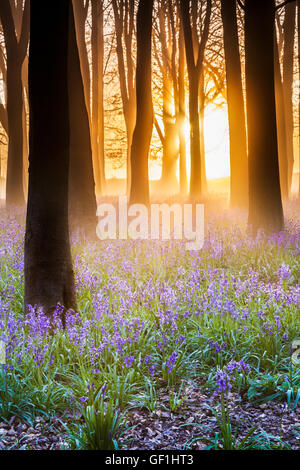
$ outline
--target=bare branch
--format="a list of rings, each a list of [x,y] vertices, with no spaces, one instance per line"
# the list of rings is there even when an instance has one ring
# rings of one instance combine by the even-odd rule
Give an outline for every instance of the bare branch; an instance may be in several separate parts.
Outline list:
[[[282,8],[288,4],[293,2],[296,0],[288,0],[284,1],[284,2],[280,4],[275,7],[275,11],[276,11]]]
[[[245,10],[245,6],[242,2],[241,0],[237,0],[239,6],[244,10]]]

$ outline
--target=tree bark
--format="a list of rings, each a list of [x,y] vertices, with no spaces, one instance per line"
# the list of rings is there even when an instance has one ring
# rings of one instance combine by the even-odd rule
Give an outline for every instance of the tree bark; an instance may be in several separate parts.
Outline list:
[[[203,195],[203,183],[201,180],[201,153],[199,113],[199,82],[203,67],[203,62],[205,49],[208,38],[212,4],[211,0],[207,0],[207,7],[202,36],[200,43],[195,45],[195,40],[193,37],[193,31],[195,36],[195,29],[192,31],[190,19],[190,0],[180,0],[180,9],[184,33],[187,65],[189,80],[189,104],[190,126],[190,143],[191,165],[190,195],[193,199]]]
[[[25,196],[27,202],[28,188],[28,176],[29,160],[28,162],[29,151],[28,144],[29,146],[28,137],[28,56],[27,54],[23,63],[22,72],[22,77],[23,99],[23,110],[22,114],[23,130],[23,184]]]
[[[81,229],[87,234],[96,234],[96,228],[97,220],[96,215],[97,205],[95,193],[95,184],[93,170],[91,139],[88,112],[86,106],[84,87],[81,71],[79,54],[76,37],[75,24],[73,12],[73,8],[71,5],[70,10],[69,39],[68,74],[69,103],[70,109],[70,171],[69,194],[69,214],[72,227]]]
[[[103,93],[99,93],[103,88],[103,76],[101,76],[101,71],[103,71],[103,64],[101,65],[101,59],[103,62],[103,45],[100,38],[104,39],[100,28],[104,26],[99,19],[103,18],[102,3],[97,0],[91,0],[92,4],[92,36],[91,40],[92,44],[92,138],[93,160],[97,197],[101,195],[103,190],[103,174],[101,174],[101,167],[104,168],[104,152],[103,147],[104,143],[100,141],[99,129],[100,123],[100,116],[103,111],[103,99],[101,103],[101,98],[103,98]],[[102,136],[104,138],[104,132]]]
[[[249,166],[249,216],[248,223],[254,234],[260,229],[267,231],[281,231],[284,225],[280,185],[278,155],[274,75],[274,44],[275,22],[275,0],[245,0],[245,38],[247,110]]]
[[[163,81],[164,81],[163,88],[164,88],[163,95],[163,118],[164,132],[163,147],[162,170],[161,181],[162,185],[167,192],[174,191],[177,185],[177,167],[178,155],[177,132],[174,118],[172,110],[172,103],[169,98],[172,97],[172,82],[170,78],[165,75]]]
[[[27,212],[25,244],[25,304],[42,308],[47,315],[52,315],[58,304],[68,309],[76,307],[73,269],[70,248],[68,224],[68,187],[70,142],[68,84],[68,51],[70,0],[53,0],[49,3],[38,0],[31,0],[31,33],[29,59],[30,147],[29,192]]]
[[[278,45],[275,36],[274,47],[274,58],[275,62],[274,67],[275,88],[276,108],[277,129],[278,137],[279,168],[280,172],[280,178],[281,190],[282,196],[284,200],[288,199],[289,194],[288,183],[288,163],[287,146],[286,125],[285,112],[284,95],[279,56]]]
[[[287,148],[288,160],[288,183],[289,191],[291,191],[293,173],[294,163],[294,139],[293,96],[293,85],[294,63],[295,30],[296,12],[296,2],[293,2],[285,6],[285,17],[283,26],[284,42],[283,65],[283,84],[285,108],[286,124]]]
[[[229,123],[230,151],[230,201],[231,207],[243,207],[248,205],[248,185],[246,123],[242,82],[241,65],[238,34],[236,4],[236,0],[221,0],[221,10],[223,27],[226,71],[227,93],[228,119]]]
[[[7,176],[6,187],[6,203],[7,207],[16,206],[23,206],[25,202],[23,184],[23,121],[22,117],[23,109],[23,94],[21,73],[22,65],[17,59],[7,59],[7,105],[8,127],[9,144],[8,145]]]
[[[127,194],[130,194],[131,180],[131,165],[130,158],[133,135],[136,123],[136,90],[134,76],[133,46],[134,26],[134,0],[128,0],[122,1],[112,0],[114,14],[116,41],[116,48],[118,64],[118,71],[123,110],[126,128],[127,146]]]
[[[177,165],[179,149],[177,142],[178,137],[174,112],[174,107],[176,113],[176,100],[174,86],[176,84],[172,78],[172,74],[177,72],[171,68],[175,66],[172,62],[171,56],[175,45],[170,43],[177,38],[167,38],[166,28],[167,10],[167,2],[163,1],[159,13],[160,38],[162,53],[161,68],[163,84],[163,119],[164,133],[163,146],[162,173],[161,180],[162,186],[166,192],[174,191],[177,186]],[[170,18],[167,25],[170,31]],[[174,12],[169,12],[170,16]]]
[[[23,121],[22,117],[23,107],[22,67],[26,54],[28,45],[29,33],[29,2],[26,0],[24,7],[24,11],[22,25],[15,24],[11,5],[9,0],[2,0],[0,3],[0,17],[4,33],[5,43],[7,55],[7,72],[6,76],[7,96],[7,118],[9,142],[8,149],[7,177],[6,186],[6,203],[7,207],[16,206],[21,206],[25,204],[23,184]],[[16,36],[19,29],[19,38]]]
[[[90,69],[87,50],[85,32],[85,27],[86,23],[89,4],[89,0],[73,0],[73,7],[74,11],[77,41],[80,59],[81,66],[81,70],[84,86],[86,105],[90,119],[91,92],[91,84]]]
[[[140,0],[137,15],[137,58],[136,83],[137,115],[131,150],[131,180],[130,203],[134,203],[149,204],[149,187],[148,164],[148,158],[153,126],[152,80],[151,52],[153,0]]]
[[[201,172],[202,190],[203,194],[206,194],[208,190],[207,177],[206,171],[205,138],[205,92],[204,85],[205,87],[203,70],[200,77],[199,88],[199,106],[200,126],[199,124],[200,132],[200,145],[201,167]]]
[[[101,189],[102,195],[105,191],[106,184],[105,163],[105,133],[104,110],[104,16],[103,3],[99,12],[99,16],[98,20],[99,24],[99,50],[98,73],[98,91],[99,95],[98,122],[98,153],[100,173]]]
[[[186,195],[188,191],[187,166],[186,152],[186,148],[185,129],[184,128],[186,116],[185,93],[185,60],[184,39],[184,35],[182,26],[180,23],[179,40],[179,59],[178,82],[178,124],[179,142],[180,164],[180,192],[182,195]]]

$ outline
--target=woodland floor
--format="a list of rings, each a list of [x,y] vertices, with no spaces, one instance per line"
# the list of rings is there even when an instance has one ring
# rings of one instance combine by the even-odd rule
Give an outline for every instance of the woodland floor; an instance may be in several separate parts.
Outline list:
[[[152,413],[144,409],[135,408],[128,413],[127,425],[129,429],[125,433],[119,442],[120,448],[127,450],[183,450],[190,439],[200,435],[205,436],[211,436],[218,431],[217,420],[208,406],[213,406],[218,410],[215,398],[211,395],[192,386],[186,386],[185,393],[188,397],[188,402],[184,403],[179,411],[174,413],[164,409],[159,409]],[[230,407],[231,423],[234,431],[238,425],[240,439],[253,427],[256,427],[255,435],[263,431],[272,436],[271,441],[276,444],[276,438],[290,445],[290,450],[300,450],[300,409],[290,410],[282,403],[270,402],[258,405],[249,404],[246,400],[241,402],[236,394],[230,394]],[[72,421],[76,421],[79,417],[71,413],[63,415],[56,415],[51,418],[38,417],[33,423],[29,424],[22,422],[16,417],[12,417],[9,422],[0,422],[0,450],[68,450],[68,441],[65,426],[69,426]],[[191,449],[198,450],[203,450],[207,445],[203,439],[192,444]],[[167,392],[162,392],[159,397],[159,401],[162,405],[169,400]],[[200,429],[197,423],[209,427],[209,432]],[[295,428],[299,427],[299,433],[295,432]]]

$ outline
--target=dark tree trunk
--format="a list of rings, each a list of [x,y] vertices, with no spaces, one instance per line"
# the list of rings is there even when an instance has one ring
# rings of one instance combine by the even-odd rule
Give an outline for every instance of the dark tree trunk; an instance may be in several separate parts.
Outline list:
[[[96,213],[96,206],[95,185],[93,171],[91,140],[88,114],[85,101],[84,87],[81,72],[79,54],[77,44],[74,18],[72,5],[70,11],[69,38],[69,52],[68,63],[70,120],[70,172],[69,195],[69,211],[70,221],[73,227],[82,229],[87,233],[92,233],[96,234],[96,226],[97,222]]]
[[[189,81],[189,106],[190,128],[190,146],[191,164],[190,197],[195,198],[201,196],[203,192],[203,183],[201,180],[201,154],[199,100],[199,84],[201,75],[203,68],[204,53],[208,37],[212,5],[211,0],[207,0],[206,14],[202,34],[201,40],[197,45],[192,37],[197,35],[194,24],[194,32],[192,29],[190,19],[190,0],[180,0],[180,7],[182,23],[184,32],[186,56]]]
[[[178,146],[177,142],[178,136],[176,128],[174,122],[165,123],[165,134],[163,148],[163,154],[162,171],[161,182],[163,186],[165,191],[169,192],[175,192],[177,187],[177,173],[178,151]]]
[[[27,120],[27,115],[25,101],[26,98],[24,90],[24,85],[23,87],[23,104],[22,117],[23,139],[23,184],[25,196],[25,198],[27,198],[28,190],[28,141]]]
[[[184,35],[182,25],[180,25],[179,38],[179,59],[178,82],[178,125],[179,141],[180,163],[180,193],[183,195],[187,194],[188,190],[187,169],[186,152],[186,148],[185,131],[184,127],[186,116],[185,93],[185,60],[184,39]]]
[[[206,169],[206,163],[205,140],[205,92],[204,85],[205,87],[204,79],[204,75],[203,70],[200,77],[199,90],[199,107],[200,125],[199,130],[200,128],[200,144],[201,166],[201,174],[202,190],[203,194],[207,193],[208,189]]]
[[[175,191],[177,186],[177,168],[178,154],[179,150],[177,141],[178,137],[175,121],[172,110],[172,102],[170,102],[170,93],[172,97],[172,88],[170,79],[165,78],[164,81],[168,81],[168,85],[165,84],[165,93],[163,111],[164,136],[163,143],[162,173],[161,180],[162,186],[166,192],[170,193]]]
[[[31,0],[31,34],[29,60],[30,147],[29,189],[25,243],[25,304],[42,308],[46,314],[51,315],[59,303],[67,309],[76,307],[73,271],[70,248],[68,224],[68,186],[69,164],[69,111],[68,88],[68,49],[70,0],[53,0],[49,3],[38,0]]]
[[[99,102],[98,115],[98,151],[99,165],[101,188],[102,195],[105,191],[106,185],[105,162],[105,133],[104,110],[104,15],[103,4],[101,4],[98,21],[99,27],[99,49],[98,72],[98,98]]]
[[[191,197],[201,196],[203,192],[203,185],[201,179],[201,159],[200,148],[201,150],[200,141],[200,125],[199,104],[198,106],[199,98],[199,83],[196,77],[191,76],[189,80],[189,105],[190,127],[190,144],[191,166],[190,193]]]
[[[280,64],[279,58],[278,45],[275,38],[274,45],[274,57],[275,61],[274,68],[275,88],[276,106],[277,131],[278,135],[278,143],[279,163],[280,177],[281,191],[283,199],[288,199],[289,192],[288,185],[288,164],[287,147],[286,128],[285,109],[283,88]]]
[[[22,66],[25,58],[28,45],[29,31],[29,1],[25,1],[23,19],[19,25],[15,25],[10,2],[9,0],[2,0],[0,3],[0,17],[4,34],[5,43],[7,55],[7,74],[6,78],[7,94],[7,118],[9,142],[8,149],[7,177],[6,186],[6,203],[8,207],[25,204],[23,184],[23,117],[22,119],[23,105]],[[17,37],[17,29],[19,32],[19,37]]]
[[[153,0],[140,0],[137,15],[137,62],[136,79],[137,101],[137,115],[131,150],[131,180],[130,203],[136,203],[149,204],[149,198],[148,156],[152,134],[153,124],[152,84],[151,48],[152,36],[152,22]]]
[[[28,55],[26,55],[23,65],[22,70],[22,77],[23,99],[22,121],[23,133],[23,184],[26,201],[27,200],[28,188],[28,174],[29,160],[28,162],[29,151],[28,144],[29,146],[28,137]],[[29,17],[28,20],[29,23]]]
[[[176,40],[176,36],[171,38],[171,34],[167,35],[166,29],[170,31],[174,27],[173,23],[174,19],[172,10],[173,6],[171,2],[162,1],[159,13],[160,38],[162,59],[161,60],[161,69],[163,85],[163,123],[164,131],[163,146],[162,167],[161,186],[166,193],[174,192],[177,188],[177,165],[179,150],[177,141],[178,137],[175,118],[176,108],[177,108],[175,87],[178,85],[174,79],[174,74],[176,74],[175,66],[173,56],[176,45],[172,43]],[[169,26],[171,22],[172,27]]]
[[[131,183],[131,150],[133,138],[133,135],[136,123],[136,98],[135,98],[133,107],[130,107],[130,109],[126,111],[125,119],[126,127],[127,149],[126,153],[127,163],[127,172],[126,189],[126,193],[129,197],[130,193]]]
[[[92,138],[93,162],[97,196],[102,195],[103,185],[103,176],[101,173],[101,166],[100,161],[102,157],[101,150],[101,145],[99,133],[99,116],[102,108],[103,110],[103,101],[101,104],[100,97],[101,97],[99,92],[103,78],[100,74],[101,74],[100,60],[103,60],[101,43],[100,42],[100,27],[99,18],[102,13],[101,10],[103,8],[102,3],[97,0],[91,0],[92,6],[92,34],[91,38],[92,50]]]
[[[172,107],[172,81],[170,75],[164,67],[163,88],[163,115],[164,133],[163,148],[162,171],[161,182],[164,189],[168,192],[176,190],[177,184],[177,174],[178,148],[177,139],[178,137]]]
[[[81,67],[81,71],[84,85],[86,104],[89,116],[90,118],[90,110],[91,86],[90,71],[87,48],[86,46],[85,29],[89,4],[89,0],[73,0],[73,7],[74,11],[77,41],[80,59]]]
[[[275,96],[274,71],[274,44],[275,22],[275,0],[245,0],[245,38],[247,110],[249,165],[249,226],[255,234],[260,228],[269,231],[281,231],[284,225],[280,185],[278,156]]]
[[[126,191],[128,195],[130,194],[131,180],[131,165],[130,158],[133,135],[136,123],[136,92],[134,76],[133,44],[134,30],[134,13],[135,9],[134,0],[130,0],[122,1],[112,0],[114,14],[116,41],[116,47],[120,88],[122,101],[123,111],[126,126],[127,146],[127,186]]]
[[[8,127],[9,142],[8,149],[6,192],[6,204],[8,208],[15,205],[20,206],[25,204],[23,184],[23,121],[22,117],[23,109],[23,99],[22,78],[21,74],[22,64],[15,58],[10,58],[7,62],[7,105]]]
[[[227,97],[229,127],[230,145],[230,203],[232,207],[242,207],[248,205],[248,186],[246,124],[245,116],[240,57],[237,20],[236,7],[236,0],[222,0],[221,4],[221,8],[224,36],[225,61],[226,67]]]
[[[288,156],[288,183],[289,191],[291,191],[293,173],[294,163],[294,141],[293,137],[294,133],[293,104],[293,85],[294,63],[295,28],[296,16],[296,2],[293,2],[285,6],[285,17],[283,26],[284,32],[284,43],[283,66],[283,83],[284,97],[286,121],[287,150]]]

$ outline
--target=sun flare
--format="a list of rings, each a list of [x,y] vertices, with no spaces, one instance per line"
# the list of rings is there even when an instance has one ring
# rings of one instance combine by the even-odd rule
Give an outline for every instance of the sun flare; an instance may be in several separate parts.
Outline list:
[[[211,104],[205,109],[204,122],[205,158],[207,179],[214,179],[228,177],[230,174],[229,149],[229,129],[228,124],[227,107],[217,108]],[[188,121],[186,121],[184,130],[187,149],[187,166],[188,174],[190,177],[190,127]]]

